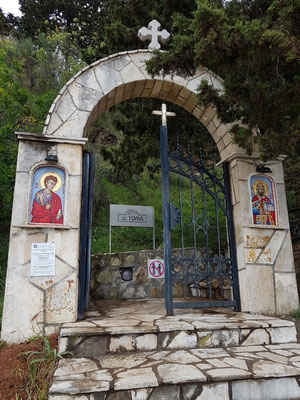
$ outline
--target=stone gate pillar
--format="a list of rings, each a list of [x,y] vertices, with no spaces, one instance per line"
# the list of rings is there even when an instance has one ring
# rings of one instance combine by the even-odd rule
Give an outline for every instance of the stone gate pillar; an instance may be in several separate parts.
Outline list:
[[[14,197],[12,214],[4,309],[3,314],[1,338],[9,343],[21,341],[37,333],[44,332],[48,334],[57,329],[62,322],[75,321],[77,317],[79,238],[81,194],[82,156],[82,147],[88,140],[83,138],[43,137],[37,135],[24,133],[17,133],[19,144]],[[47,174],[56,176],[59,181],[56,185],[58,194],[52,200],[54,222],[46,223],[44,219],[33,218],[33,197],[39,192]],[[31,263],[31,247],[33,243],[55,243],[55,274],[50,276],[32,276]],[[42,214],[43,208],[40,202],[36,207]],[[58,161],[50,161],[57,158]]]
[[[285,190],[282,160],[271,161],[267,163],[272,173],[260,173],[255,170],[260,163],[257,156],[235,155],[230,158],[231,184],[236,243],[238,264],[241,301],[242,311],[249,311],[253,313],[279,314],[286,314],[297,308],[299,304],[294,265]]]

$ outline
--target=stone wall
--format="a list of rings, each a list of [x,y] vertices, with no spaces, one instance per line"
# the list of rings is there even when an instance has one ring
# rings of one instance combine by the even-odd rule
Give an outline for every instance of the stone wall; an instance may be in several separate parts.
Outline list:
[[[90,285],[92,299],[108,299],[119,298],[123,299],[154,298],[159,298],[164,297],[165,293],[164,288],[164,279],[154,278],[148,278],[147,266],[148,264],[148,259],[163,259],[163,249],[158,249],[154,250],[143,250],[141,251],[106,254],[92,255],[91,260],[91,280]],[[198,294],[194,288],[188,287],[183,288],[182,283],[176,283],[173,290],[173,297],[185,297],[198,296],[202,298],[207,298],[208,291],[204,282],[201,281]],[[133,267],[133,278],[130,282],[121,280],[120,268]],[[211,297],[219,299],[221,295],[221,291],[217,282],[212,282]],[[231,288],[224,286],[224,298],[231,299]],[[172,252],[172,257],[179,257],[181,250],[175,248]],[[192,257],[192,249],[185,249],[185,257]],[[196,256],[200,257],[201,249]]]

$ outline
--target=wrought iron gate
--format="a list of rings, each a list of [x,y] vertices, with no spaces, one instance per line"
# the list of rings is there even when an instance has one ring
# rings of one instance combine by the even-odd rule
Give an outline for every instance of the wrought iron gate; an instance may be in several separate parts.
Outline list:
[[[168,315],[172,315],[175,308],[232,307],[239,311],[240,304],[235,244],[234,236],[228,165],[223,163],[223,168],[217,168],[214,163],[207,164],[203,158],[200,150],[197,155],[192,153],[189,143],[184,147],[178,138],[175,150],[170,152],[168,145],[167,127],[161,125],[161,159],[162,181],[162,199],[164,230],[165,290],[166,307]],[[173,290],[179,285],[184,295],[185,299],[179,302],[174,301]]]
[[[93,187],[94,165],[94,155],[86,151],[83,154],[82,181],[81,215],[80,230],[80,248],[79,271],[79,284],[78,307],[78,319],[82,319],[84,315],[84,311],[89,308],[89,296],[90,274],[91,239],[92,213]]]

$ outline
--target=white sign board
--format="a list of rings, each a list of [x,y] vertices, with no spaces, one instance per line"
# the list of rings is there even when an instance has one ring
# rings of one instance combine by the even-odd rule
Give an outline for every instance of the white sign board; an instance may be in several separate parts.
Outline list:
[[[110,204],[110,226],[119,226],[142,227],[154,227],[154,211],[153,207],[145,206],[122,205]]]
[[[31,277],[38,276],[55,276],[55,243],[32,243],[31,252]]]
[[[153,228],[153,248],[155,248],[155,235],[154,212],[154,208],[151,206],[122,205],[121,205],[117,204],[110,204],[110,219],[109,242],[109,251],[111,252],[111,226],[125,227],[149,227]]]
[[[164,260],[160,259],[148,259],[148,278],[154,278],[158,279],[166,277],[165,276]]]

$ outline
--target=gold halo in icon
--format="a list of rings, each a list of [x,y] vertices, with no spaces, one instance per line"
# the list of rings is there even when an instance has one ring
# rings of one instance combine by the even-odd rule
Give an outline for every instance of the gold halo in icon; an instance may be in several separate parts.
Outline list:
[[[254,192],[256,196],[257,194],[257,186],[259,185],[263,185],[264,187],[264,195],[267,196],[269,192],[269,188],[267,183],[265,181],[261,180],[257,180],[253,183],[252,188],[253,188],[253,192]]]
[[[53,172],[48,172],[44,174],[43,174],[40,179],[40,186],[43,190],[46,187],[44,182],[45,180],[48,176],[52,176],[56,178],[57,180],[57,182],[53,189],[53,193],[54,192],[58,191],[61,187],[62,186],[62,182],[61,178],[57,173]]]

